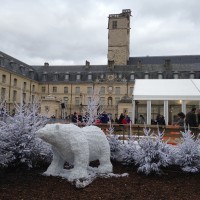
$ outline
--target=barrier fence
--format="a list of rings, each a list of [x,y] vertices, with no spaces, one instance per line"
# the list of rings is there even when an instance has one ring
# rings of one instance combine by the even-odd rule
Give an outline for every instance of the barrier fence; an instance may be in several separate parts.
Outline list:
[[[182,138],[181,131],[185,131],[183,127],[175,126],[171,125],[165,126],[151,125],[131,124],[120,124],[112,123],[111,126],[108,122],[107,124],[94,124],[103,130],[105,134],[109,134],[109,128],[112,127],[113,129],[113,133],[111,134],[117,135],[119,136],[119,140],[120,138],[123,142],[125,141],[129,138],[131,137],[137,140],[141,139],[140,138],[145,136],[144,132],[144,128],[152,130],[151,131],[151,133],[157,134],[158,132],[159,131],[164,133],[163,140],[170,144],[174,145],[181,141],[180,140],[181,136]],[[193,127],[189,129],[192,131],[190,132],[194,133],[195,137],[197,137],[200,132],[200,129],[197,127]],[[70,123],[69,121],[63,120],[59,120],[57,119],[50,122],[51,123]],[[86,126],[83,124],[85,123],[79,123],[75,125],[77,125],[80,127]]]

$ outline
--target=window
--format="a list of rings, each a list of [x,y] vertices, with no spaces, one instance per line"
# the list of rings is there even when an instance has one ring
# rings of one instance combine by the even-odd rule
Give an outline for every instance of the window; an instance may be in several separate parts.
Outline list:
[[[65,74],[65,80],[68,80],[69,78],[69,74]]]
[[[80,74],[77,74],[76,76],[76,80],[80,80]]]
[[[163,77],[163,76],[162,72],[159,72],[158,75],[158,79],[162,79]]]
[[[80,98],[79,97],[75,97],[75,105],[80,105]]]
[[[117,21],[112,21],[112,29],[117,29]]]
[[[46,87],[43,86],[41,89],[41,92],[44,93],[46,92]]]
[[[17,99],[17,91],[15,89],[13,92],[13,101],[14,103]]]
[[[6,88],[1,88],[1,101],[5,100],[6,90]]]
[[[26,87],[27,83],[25,81],[23,87],[25,91],[26,89]]]
[[[131,74],[130,79],[133,80],[134,80],[135,77],[134,74]]]
[[[120,95],[120,87],[116,87],[115,90],[115,95]]]
[[[14,78],[13,86],[17,87],[17,80],[18,79]]]
[[[64,93],[67,94],[68,92],[68,87],[64,87]]]
[[[45,72],[42,76],[42,80],[45,81],[47,80],[47,74]]]
[[[92,74],[88,74],[88,80],[92,80]]]
[[[35,85],[32,85],[32,92],[35,92]]]
[[[117,105],[119,103],[120,99],[120,97],[116,97],[115,100],[115,104]]]
[[[132,95],[133,93],[133,87],[130,87],[129,94]]]
[[[25,104],[26,100],[26,93],[23,93],[23,101]]]
[[[75,93],[78,94],[80,94],[80,87],[76,87],[75,89]]]
[[[63,101],[65,102],[68,102],[68,97],[63,97]]]
[[[90,97],[88,97],[87,100],[88,103],[91,102],[92,98]]]
[[[147,72],[145,72],[145,77],[143,78],[148,79],[149,79],[149,73]]]
[[[87,87],[87,93],[88,95],[92,95],[92,87]]]
[[[105,97],[100,97],[100,101],[101,105],[105,105]]]
[[[105,87],[101,87],[100,92],[101,95],[104,95],[105,93]]]
[[[58,80],[58,75],[56,71],[55,74],[53,76],[53,80],[56,81]]]
[[[6,83],[6,75],[2,75],[2,83]]]
[[[53,93],[56,93],[57,91],[57,87],[54,86],[53,89]]]
[[[35,100],[35,97],[36,96],[32,95],[32,104]]]

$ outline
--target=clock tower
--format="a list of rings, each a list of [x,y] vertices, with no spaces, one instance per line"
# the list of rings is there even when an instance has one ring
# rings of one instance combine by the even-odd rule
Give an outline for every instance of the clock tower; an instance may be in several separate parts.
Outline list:
[[[127,65],[127,61],[129,60],[129,56],[130,36],[130,22],[131,10],[129,9],[123,9],[121,14],[110,14],[108,18],[109,18],[108,23],[108,63],[113,62],[114,62],[114,65]]]

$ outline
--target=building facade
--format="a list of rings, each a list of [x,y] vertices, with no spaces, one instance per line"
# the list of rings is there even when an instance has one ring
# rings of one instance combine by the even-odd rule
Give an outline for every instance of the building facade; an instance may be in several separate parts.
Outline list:
[[[9,113],[14,113],[14,103],[18,103],[22,100],[27,103],[36,100],[42,100],[41,107],[41,113],[50,116],[54,115],[58,118],[63,118],[75,112],[82,112],[83,108],[87,105],[88,100],[92,98],[92,92],[95,90],[100,92],[100,101],[103,110],[108,113],[112,114],[113,118],[125,112],[132,117],[132,93],[134,86],[135,79],[200,79],[200,55],[161,56],[134,57],[130,57],[129,53],[130,45],[130,24],[131,10],[127,9],[118,14],[110,14],[108,20],[108,61],[107,65],[92,65],[87,60],[83,65],[65,66],[57,66],[46,63],[42,65],[32,66],[25,63],[5,53],[0,51],[0,98],[2,103],[5,99]],[[157,107],[155,113],[159,111]]]

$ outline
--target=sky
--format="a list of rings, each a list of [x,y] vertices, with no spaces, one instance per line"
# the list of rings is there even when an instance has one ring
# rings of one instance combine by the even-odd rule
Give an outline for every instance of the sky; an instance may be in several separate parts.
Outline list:
[[[130,44],[130,57],[141,56],[157,56],[180,55],[200,55],[200,0],[108,0],[12,0],[0,0],[0,51],[1,51],[30,65],[43,65],[45,61],[52,65],[84,65],[86,60],[90,61],[91,65],[107,64],[108,36],[108,18],[109,14],[118,14],[122,12],[122,9],[131,9],[132,13],[131,21]]]

